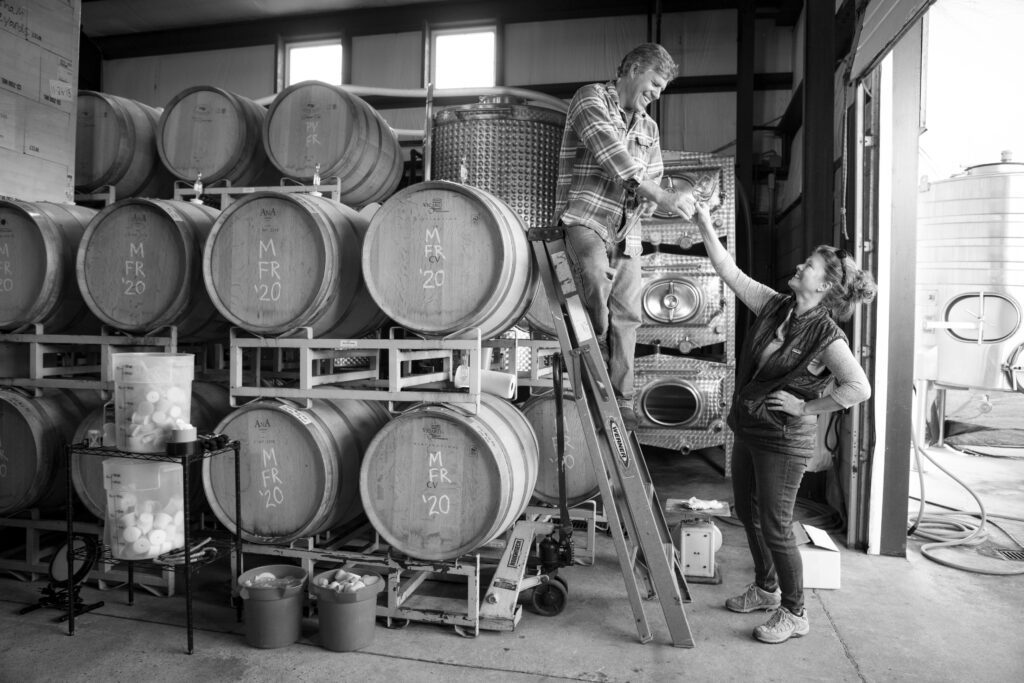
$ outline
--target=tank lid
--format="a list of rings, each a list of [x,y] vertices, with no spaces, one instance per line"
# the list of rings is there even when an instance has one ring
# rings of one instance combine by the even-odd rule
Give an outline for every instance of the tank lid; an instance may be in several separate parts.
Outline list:
[[[999,163],[982,164],[966,168],[966,174],[974,176],[1020,172],[1024,171],[1024,163],[1012,161],[1012,150],[1003,150],[1001,153],[1001,159]]]

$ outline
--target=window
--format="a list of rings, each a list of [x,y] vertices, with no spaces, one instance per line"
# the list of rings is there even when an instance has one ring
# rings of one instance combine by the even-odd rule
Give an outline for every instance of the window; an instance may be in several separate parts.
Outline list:
[[[495,28],[486,29],[434,31],[433,36],[433,83],[435,88],[491,87],[495,85]]]
[[[286,86],[308,80],[317,80],[336,85],[342,84],[342,50],[341,39],[336,40],[298,43],[290,43],[286,45]]]

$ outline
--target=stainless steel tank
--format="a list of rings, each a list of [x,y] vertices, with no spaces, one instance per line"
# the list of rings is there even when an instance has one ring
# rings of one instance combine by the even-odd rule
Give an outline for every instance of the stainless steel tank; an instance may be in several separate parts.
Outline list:
[[[529,228],[552,225],[558,168],[558,159],[565,119],[564,114],[547,108],[530,105],[519,97],[484,97],[477,103],[450,107],[438,110],[433,117],[431,179],[458,182],[486,190],[506,203],[521,216]]]
[[[554,225],[554,208],[560,146],[565,122],[564,114],[555,110],[529,105],[519,97],[481,97],[478,103],[450,107],[437,111],[433,117],[431,179],[458,182],[486,190],[508,204],[523,220],[528,228]],[[530,329],[553,336],[555,331],[543,289],[539,284],[525,318]]]
[[[971,167],[964,174],[922,186],[919,199],[918,220],[917,315],[919,320],[915,377],[958,388],[1012,391],[1024,391],[1024,208],[1024,164],[1012,162],[1009,153],[1004,153],[1002,162]]]

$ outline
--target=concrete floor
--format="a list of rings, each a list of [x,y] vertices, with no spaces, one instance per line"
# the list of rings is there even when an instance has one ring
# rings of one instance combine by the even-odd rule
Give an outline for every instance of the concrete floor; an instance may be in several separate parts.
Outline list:
[[[514,632],[483,631],[477,638],[462,638],[450,627],[415,622],[398,631],[376,626],[372,645],[358,652],[336,653],[320,648],[316,617],[305,618],[302,638],[291,647],[263,650],[247,646],[228,599],[230,580],[226,566],[214,565],[195,575],[195,654],[186,655],[184,599],[159,597],[136,590],[136,605],[128,606],[125,589],[101,591],[89,583],[81,591],[86,602],[104,600],[105,606],[76,620],[76,635],[68,636],[66,623],[55,623],[58,611],[44,608],[19,617],[18,610],[36,601],[46,581],[27,582],[0,575],[0,681],[355,681],[676,681],[1024,681],[1024,576],[1001,577],[962,571],[932,561],[919,554],[920,540],[909,540],[907,558],[879,557],[841,547],[842,589],[807,591],[811,634],[777,646],[753,641],[750,631],[765,619],[764,613],[741,615],[724,610],[723,601],[751,581],[752,567],[740,527],[720,522],[724,542],[716,557],[724,581],[719,585],[688,582],[693,599],[685,608],[696,644],[692,650],[672,647],[657,601],[646,603],[655,641],[640,644],[610,537],[599,536],[597,563],[564,569],[571,596],[563,614],[546,618],[527,611]],[[731,499],[730,483],[719,474],[714,451],[702,458],[647,448],[647,461],[663,502],[669,498]],[[949,466],[970,474],[1001,514],[1024,518],[1024,458],[997,458],[983,464],[949,450],[935,454]],[[938,468],[925,466],[928,489],[941,490]],[[1006,522],[1007,529],[1024,539],[1024,523]],[[1023,567],[1024,563],[1002,561],[1000,567]],[[247,567],[274,562],[265,557]],[[996,544],[1013,546],[1003,536]]]

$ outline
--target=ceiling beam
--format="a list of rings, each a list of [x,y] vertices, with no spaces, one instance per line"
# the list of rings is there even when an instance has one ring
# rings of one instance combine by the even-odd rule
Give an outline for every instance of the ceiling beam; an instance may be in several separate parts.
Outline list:
[[[105,59],[114,59],[274,44],[281,38],[288,40],[316,39],[328,35],[356,36],[418,31],[428,22],[433,25],[451,25],[488,22],[507,24],[534,21],[550,21],[644,14],[654,11],[654,2],[624,3],[619,0],[589,0],[585,4],[575,0],[520,0],[514,3],[495,0],[454,0],[450,2],[423,3],[382,8],[372,8],[217,24],[129,34],[90,37]],[[661,13],[736,9],[739,0],[661,0]],[[775,17],[777,22],[788,16],[789,8],[795,3],[802,6],[802,0],[756,0],[758,17]],[[89,35],[86,11],[83,31]]]

